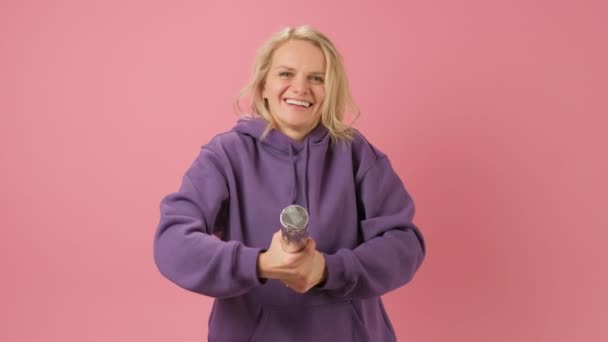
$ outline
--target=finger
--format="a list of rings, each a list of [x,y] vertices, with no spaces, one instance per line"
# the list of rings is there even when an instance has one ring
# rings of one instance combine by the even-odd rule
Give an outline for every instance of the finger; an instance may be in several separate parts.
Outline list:
[[[288,281],[281,281],[281,282],[286,288],[290,288],[290,289],[294,290],[294,289],[296,286],[297,285]]]
[[[272,237],[271,245],[275,246],[275,248],[280,248],[279,246],[283,245],[282,244],[282,234],[280,230],[276,232],[275,232]]]
[[[303,293],[307,292],[308,289],[304,287],[300,286],[299,286],[296,284],[292,284],[284,283],[285,287],[295,292],[299,293]]]
[[[315,251],[317,246],[316,241],[311,238],[309,238],[309,240],[306,245],[305,248],[307,252],[310,252]]]

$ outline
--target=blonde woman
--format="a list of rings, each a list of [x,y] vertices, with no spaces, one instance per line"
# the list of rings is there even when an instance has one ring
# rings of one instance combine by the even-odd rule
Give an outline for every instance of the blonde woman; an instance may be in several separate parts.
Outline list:
[[[413,224],[414,204],[386,156],[346,123],[344,117],[348,111],[356,113],[340,55],[327,37],[310,26],[283,29],[271,37],[260,49],[254,65],[252,78],[242,94],[252,98],[252,114],[241,118],[232,130],[218,135],[205,145],[185,175],[179,191],[166,196],[161,203],[161,216],[154,242],[154,256],[157,267],[164,276],[185,289],[215,298],[209,324],[209,341],[393,341],[397,338],[381,301],[382,295],[409,282],[421,264],[425,254],[424,240],[418,228]],[[286,208],[298,208],[305,219],[303,228],[283,221]]]

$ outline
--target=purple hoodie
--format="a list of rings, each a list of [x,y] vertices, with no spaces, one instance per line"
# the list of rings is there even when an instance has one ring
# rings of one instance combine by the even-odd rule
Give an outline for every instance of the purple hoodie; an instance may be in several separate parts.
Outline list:
[[[154,242],[154,258],[159,271],[171,281],[188,290],[216,298],[209,320],[209,341],[374,341],[395,341],[395,335],[380,296],[407,283],[419,267],[425,255],[424,239],[413,223],[414,207],[412,200],[384,154],[375,148],[357,131],[352,142],[332,142],[326,128],[320,124],[300,143],[273,129],[264,139],[260,139],[266,123],[261,119],[241,119],[231,131],[218,135],[202,148],[198,157],[186,173],[179,191],[164,198],[160,206],[161,216]],[[304,294],[297,293],[275,280],[259,279],[257,273],[257,257],[270,243],[272,235],[280,228],[279,214],[288,204],[298,204],[308,209],[310,215],[308,229],[326,259],[327,273],[326,281]]]

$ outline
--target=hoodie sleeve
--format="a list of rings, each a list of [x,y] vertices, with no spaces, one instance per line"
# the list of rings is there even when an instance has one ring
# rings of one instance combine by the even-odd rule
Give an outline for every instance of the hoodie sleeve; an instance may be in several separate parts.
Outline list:
[[[358,223],[363,241],[356,249],[340,249],[334,254],[325,254],[327,270],[327,279],[318,288],[340,297],[363,298],[380,296],[409,282],[421,264],[425,254],[425,246],[423,238],[419,230],[412,222],[414,214],[414,204],[399,178],[392,168],[388,159],[384,155],[367,170],[359,184],[357,189],[360,208],[363,212],[363,219]]]
[[[160,221],[154,240],[154,260],[160,272],[171,281],[188,290],[208,296],[222,298],[241,295],[261,284],[257,274],[257,259],[260,249],[248,247],[236,241],[222,241],[213,235],[217,217],[228,200],[229,194],[226,181],[216,154],[204,146],[198,157],[185,174],[179,191],[165,197],[160,204]]]

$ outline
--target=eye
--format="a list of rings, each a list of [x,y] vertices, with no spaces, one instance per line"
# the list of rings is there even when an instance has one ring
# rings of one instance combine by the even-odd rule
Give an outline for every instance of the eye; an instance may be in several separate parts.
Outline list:
[[[311,76],[310,78],[313,82],[318,83],[323,83],[324,81],[324,79],[322,77],[318,76]]]
[[[283,71],[279,73],[279,76],[285,78],[286,78],[292,75],[292,73],[287,71]]]

